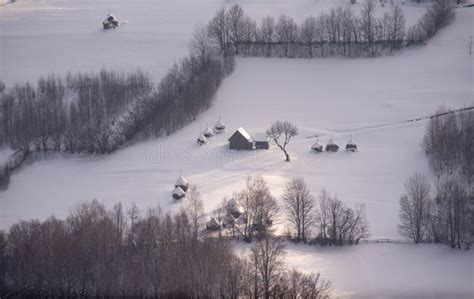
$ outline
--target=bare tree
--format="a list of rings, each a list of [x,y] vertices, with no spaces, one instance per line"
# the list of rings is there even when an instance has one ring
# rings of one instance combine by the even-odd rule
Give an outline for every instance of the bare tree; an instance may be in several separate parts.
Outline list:
[[[259,240],[251,247],[251,259],[255,272],[255,279],[256,277],[255,285],[261,285],[262,295],[263,298],[268,299],[271,297],[272,291],[284,270],[284,257],[286,253],[283,241],[268,236]],[[255,298],[260,297],[260,292],[255,291]]]
[[[211,56],[212,47],[211,40],[209,36],[207,27],[199,26],[194,29],[193,38],[191,42],[191,53],[197,57],[198,57],[202,67],[206,66],[208,61]]]
[[[412,239],[415,243],[419,243],[429,238],[429,231],[430,227],[429,223],[431,206],[430,191],[430,185],[424,176],[417,173],[410,177],[405,184],[405,194],[402,195],[400,199],[400,211],[399,215],[400,219],[399,230],[402,235]]]
[[[286,147],[290,141],[292,137],[298,135],[298,131],[297,127],[288,121],[276,121],[267,131],[267,135],[270,139],[274,141],[277,146],[283,151],[286,157],[286,161],[289,162],[291,158],[287,152]]]
[[[196,186],[191,186],[190,190],[187,204],[186,209],[188,216],[191,221],[193,233],[194,240],[197,241],[198,237],[199,230],[201,226],[201,220],[203,216],[204,210],[203,204],[201,198],[200,192],[198,191]]]
[[[216,12],[216,14],[213,19],[209,22],[208,27],[208,33],[211,39],[219,46],[222,51],[225,51],[227,47],[227,34],[226,13],[224,7]]]
[[[282,197],[284,202],[288,219],[296,232],[296,240],[299,241],[307,242],[310,229],[315,223],[314,220],[314,211],[315,201],[313,197],[310,193],[303,179],[301,178],[297,178],[292,180],[287,184]]]

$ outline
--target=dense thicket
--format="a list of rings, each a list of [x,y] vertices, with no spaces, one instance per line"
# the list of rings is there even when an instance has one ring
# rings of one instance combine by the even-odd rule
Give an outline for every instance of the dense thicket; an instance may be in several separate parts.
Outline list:
[[[270,16],[265,18],[258,24],[244,13],[239,6],[235,5],[227,11],[223,10],[219,11],[210,23],[209,28],[211,35],[223,50],[232,51],[238,54],[246,56],[286,57],[306,58],[340,56],[354,57],[365,56],[376,56],[384,53],[398,50],[407,45],[419,44],[426,41],[455,17],[452,8],[452,2],[444,0],[435,0],[420,21],[406,33],[405,28],[405,19],[402,9],[397,5],[392,5],[390,12],[386,13],[381,17],[376,17],[376,0],[367,0],[364,4],[361,12],[357,15],[349,8],[333,8],[328,12],[306,18],[301,24],[297,24],[291,17],[283,15],[276,20]]]
[[[471,108],[452,113],[441,108],[429,121],[423,141],[423,146],[436,179],[433,188],[426,178],[416,174],[407,181],[405,194],[401,198],[400,203],[401,207],[400,214],[400,232],[416,242],[440,242],[458,248],[470,248],[474,242],[474,191],[473,187],[474,173],[474,110]]]
[[[22,221],[12,226],[7,234],[0,231],[0,296],[20,297],[31,296],[42,297],[115,296],[167,298],[237,298],[241,296],[265,298],[270,294],[274,297],[296,298],[300,296],[307,298],[327,298],[330,284],[318,275],[304,275],[296,271],[288,271],[282,263],[284,252],[283,243],[275,238],[259,239],[254,245],[249,261],[235,256],[229,243],[222,238],[194,237],[191,216],[183,210],[173,216],[160,213],[159,209],[151,209],[143,216],[135,205],[125,212],[120,203],[109,211],[96,201],[78,205],[64,221],[53,217],[43,221]]]

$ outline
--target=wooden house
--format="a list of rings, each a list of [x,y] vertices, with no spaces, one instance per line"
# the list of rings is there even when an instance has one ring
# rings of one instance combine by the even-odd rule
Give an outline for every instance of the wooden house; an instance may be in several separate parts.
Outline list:
[[[252,138],[251,137],[243,127],[240,127],[239,129],[235,131],[233,135],[228,139],[230,149],[241,150],[250,150],[255,149],[255,144]]]

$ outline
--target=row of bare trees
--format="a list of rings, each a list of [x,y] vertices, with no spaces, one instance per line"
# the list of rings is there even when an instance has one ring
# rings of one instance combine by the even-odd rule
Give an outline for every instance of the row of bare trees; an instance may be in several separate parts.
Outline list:
[[[270,16],[263,19],[259,25],[247,16],[239,5],[235,5],[226,11],[222,8],[210,22],[209,29],[212,37],[220,46],[223,50],[232,48],[235,53],[247,56],[287,57],[302,57],[306,58],[336,56],[346,56],[350,57],[379,55],[386,50],[391,51],[401,49],[405,34],[405,18],[400,7],[396,5],[392,10],[381,18],[375,17],[376,3],[371,0],[365,3],[361,14],[357,15],[349,8],[345,9],[341,8],[331,9],[329,13],[323,13],[318,17],[308,17],[299,25],[290,17],[283,15],[277,20]]]
[[[264,179],[260,176],[247,178],[247,183],[244,189],[234,195],[234,199],[239,203],[243,214],[238,219],[226,214],[227,199],[223,201],[220,208],[216,209],[220,214],[215,216],[219,222],[224,223],[223,227],[228,234],[233,237],[239,237],[248,242],[273,233],[274,223],[281,220],[282,213],[288,222],[290,229],[290,237],[293,241],[298,242],[326,245],[349,245],[358,244],[360,240],[368,238],[369,234],[368,225],[364,205],[357,205],[354,209],[349,207],[335,196],[331,196],[325,190],[321,191],[318,200],[313,196],[302,178],[295,178],[287,184],[282,196],[283,207],[279,206],[276,200],[272,195]]]
[[[95,200],[77,206],[64,221],[53,217],[42,221],[22,221],[13,225],[7,233],[0,232],[0,296],[15,298],[30,296],[39,297],[114,297],[128,296],[154,298],[239,298],[243,296],[249,298],[328,298],[332,285],[318,274],[303,274],[295,270],[289,271],[284,264],[285,249],[283,241],[276,238],[258,238],[247,257],[237,257],[232,251],[231,244],[223,238],[197,237],[194,233],[193,216],[188,208],[173,215],[160,213],[160,209],[151,209],[143,214],[134,204],[127,211],[119,203],[109,210]],[[198,193],[194,192],[196,201],[200,201]]]
[[[448,24],[455,17],[451,1],[441,0],[435,0],[420,21],[406,32],[405,25],[405,17],[399,5],[392,5],[390,12],[385,13],[381,18],[376,16],[376,0],[366,0],[360,13],[354,13],[351,8],[333,8],[327,13],[323,13],[317,17],[311,16],[305,19],[301,24],[297,24],[291,17],[283,15],[276,20],[270,16],[266,17],[258,24],[244,13],[241,7],[237,5],[232,6],[229,10],[219,10],[209,24],[208,31],[212,40],[224,51],[247,56],[284,57],[308,58],[340,56],[353,57],[366,56],[371,57],[398,50],[405,46],[424,43],[440,29]]]
[[[423,147],[428,157],[429,162],[435,176],[434,189],[426,178],[419,174],[415,174],[406,182],[405,191],[400,200],[400,232],[405,236],[412,239],[417,243],[426,242],[440,242],[458,248],[470,248],[474,242],[474,192],[473,188],[474,170],[474,111],[471,107],[454,113],[442,108],[429,121],[423,141]]]

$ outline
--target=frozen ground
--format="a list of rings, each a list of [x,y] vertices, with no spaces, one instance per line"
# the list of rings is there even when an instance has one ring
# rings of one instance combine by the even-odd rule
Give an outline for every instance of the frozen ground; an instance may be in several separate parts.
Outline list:
[[[249,15],[257,19],[267,15],[279,16],[284,13],[298,20],[310,15],[319,15],[321,11],[329,11],[330,7],[349,6],[349,0],[257,0],[253,1],[193,0],[22,0],[0,8],[0,79],[9,85],[19,81],[36,81],[39,76],[51,73],[64,74],[70,71],[96,71],[103,67],[121,70],[133,70],[140,68],[149,73],[157,82],[176,60],[187,54],[192,31],[197,24],[206,24],[220,7],[228,7],[236,3],[241,4]],[[103,31],[101,23],[108,13],[112,13],[126,24],[115,30]],[[408,24],[414,23],[425,10],[424,6],[403,5]],[[378,6],[378,14],[382,15],[391,6],[386,4],[385,8]],[[354,11],[358,11],[362,5],[358,3],[354,7]]]
[[[338,298],[420,298],[440,299],[449,298],[465,299],[472,298],[474,291],[474,251],[455,251],[444,246],[428,245],[386,244],[365,244],[353,247],[335,248],[324,248],[313,246],[287,244],[287,257],[286,262],[290,265],[307,272],[321,272],[323,277],[334,282],[334,295]],[[235,247],[238,254],[245,255],[249,254],[249,246],[242,243],[236,243]]]

